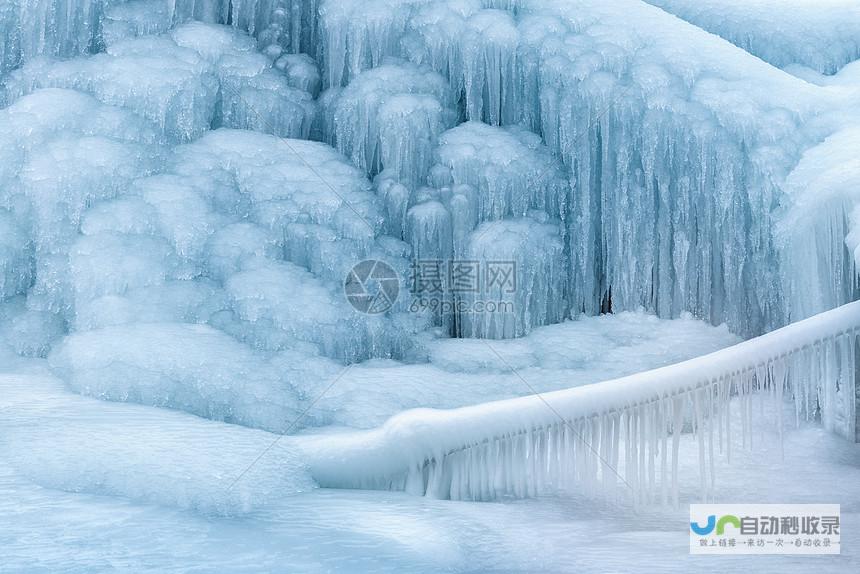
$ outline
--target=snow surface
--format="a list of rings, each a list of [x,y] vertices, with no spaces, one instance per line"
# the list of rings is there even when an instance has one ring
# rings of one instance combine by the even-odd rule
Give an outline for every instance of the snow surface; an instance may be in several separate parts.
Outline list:
[[[296,438],[283,438],[229,493],[224,486],[275,436],[150,408],[111,404],[70,395],[56,379],[32,374],[0,377],[3,434],[17,438],[0,446],[0,532],[5,568],[17,572],[166,572],[255,572],[285,568],[306,572],[415,571],[607,572],[688,572],[702,563],[688,554],[687,509],[654,509],[644,513],[590,501],[576,495],[499,503],[448,502],[387,492],[306,490],[300,474],[284,475],[284,462],[290,459]],[[721,467],[717,497],[742,502],[819,502],[824,499],[842,503],[843,554],[812,559],[823,571],[850,572],[860,567],[857,533],[860,526],[857,448],[812,425],[787,434],[784,461],[772,448],[738,452],[735,464]],[[769,571],[800,572],[811,565],[809,556],[722,557],[721,568],[726,572]],[[681,466],[682,484],[695,484],[696,460],[685,459]],[[58,465],[80,471],[61,475],[42,472]],[[101,447],[82,452],[81,445],[96,441]],[[688,434],[682,452],[693,452]],[[67,490],[53,488],[65,477]],[[269,488],[279,489],[276,497],[266,496]],[[122,472],[123,465],[136,469],[134,474]],[[160,444],[147,441],[151,435],[162,439]]]
[[[860,58],[860,6],[852,0],[646,0],[646,1],[723,38],[776,66],[783,68],[791,64],[804,66],[825,74],[833,74],[846,64]]]

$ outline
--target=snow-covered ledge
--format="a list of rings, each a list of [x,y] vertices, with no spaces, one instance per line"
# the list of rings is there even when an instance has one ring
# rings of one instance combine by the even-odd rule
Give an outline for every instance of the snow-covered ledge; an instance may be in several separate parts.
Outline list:
[[[324,487],[404,490],[414,494],[453,499],[487,500],[505,496],[525,497],[572,482],[588,492],[614,492],[624,480],[636,502],[677,501],[680,434],[690,424],[697,437],[703,497],[713,488],[715,447],[731,457],[732,410],[739,409],[744,443],[752,445],[753,393],[767,393],[779,406],[786,395],[794,398],[798,417],[820,417],[824,427],[855,440],[857,428],[855,398],[860,310],[860,300],[820,314],[712,354],[662,368],[596,384],[450,410],[416,409],[396,415],[376,430],[322,437],[306,442],[313,477]],[[778,416],[773,423],[781,438],[784,420]]]

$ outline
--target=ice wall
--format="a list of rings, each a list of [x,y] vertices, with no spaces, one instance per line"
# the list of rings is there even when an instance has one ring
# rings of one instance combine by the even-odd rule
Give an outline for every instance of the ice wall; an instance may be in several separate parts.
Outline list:
[[[612,310],[645,307],[667,317],[688,311],[749,336],[786,322],[792,302],[787,301],[778,264],[782,257],[774,241],[774,215],[784,198],[783,181],[803,152],[833,132],[835,123],[821,119],[845,111],[841,121],[855,117],[856,97],[847,90],[822,90],[778,70],[742,50],[676,18],[662,10],[634,0],[610,4],[595,1],[491,3],[376,0],[363,15],[353,3],[324,2],[321,15],[327,49],[325,63],[329,85],[340,86],[390,56],[404,57],[438,70],[461,95],[461,113],[468,119],[504,124],[519,123],[536,132],[568,171],[572,187],[565,225],[571,262],[570,314],[599,312],[611,300]]]

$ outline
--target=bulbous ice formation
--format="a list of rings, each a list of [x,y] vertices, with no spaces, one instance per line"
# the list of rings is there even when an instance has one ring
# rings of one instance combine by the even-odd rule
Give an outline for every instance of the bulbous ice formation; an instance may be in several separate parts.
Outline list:
[[[437,135],[453,124],[455,114],[453,110],[453,96],[443,78],[431,70],[408,63],[392,61],[358,75],[344,89],[333,94],[333,100],[326,105],[325,113],[326,139],[352,160],[354,164],[372,176],[387,168],[394,177],[412,186],[424,180],[425,175],[430,166],[431,152]]]
[[[564,245],[558,224],[543,223],[527,218],[513,220],[495,221],[482,224],[469,237],[465,260],[477,263],[480,275],[477,290],[468,290],[454,296],[463,304],[458,321],[461,336],[498,339],[518,337],[526,334],[534,327],[560,322],[566,315],[565,289],[568,277]]]

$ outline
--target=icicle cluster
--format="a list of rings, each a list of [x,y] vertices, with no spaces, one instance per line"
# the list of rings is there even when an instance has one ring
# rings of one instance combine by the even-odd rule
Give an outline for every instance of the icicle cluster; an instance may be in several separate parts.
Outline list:
[[[316,109],[310,93],[290,86],[282,74],[273,69],[265,56],[255,53],[253,39],[229,28],[193,23],[174,29],[170,36],[137,38],[109,45],[106,52],[89,57],[63,61],[37,59],[12,73],[5,83],[5,100],[11,102],[37,89],[52,87],[73,89],[91,93],[104,103],[130,108],[159,125],[170,140],[189,141],[211,128],[220,126],[255,130],[287,137],[308,137]]]
[[[850,109],[851,98],[801,81],[659,10],[629,0],[613,6],[596,0],[511,2],[375,0],[365,16],[353,3],[324,2],[321,14],[330,84],[337,86],[394,54],[431,67],[447,78],[453,90],[462,93],[461,112],[465,118],[493,123],[525,125],[540,135],[570,174],[572,189],[566,208],[565,234],[571,238],[570,315],[599,312],[611,298],[613,311],[645,307],[669,318],[686,311],[750,336],[788,322],[796,301],[812,298],[808,292],[786,292],[780,270],[783,254],[773,238],[776,209],[784,200],[783,180],[805,149],[829,133],[827,122],[808,122],[809,118]]]
[[[563,240],[557,224],[539,222],[531,217],[511,220],[495,221],[482,224],[469,237],[464,261],[475,261],[484,266],[483,273],[484,284],[474,291],[455,294],[458,305],[463,305],[458,324],[458,336],[498,339],[507,339],[525,335],[534,327],[557,323],[563,320],[566,312],[565,293],[568,278]],[[511,277],[503,277],[507,269]]]
[[[346,88],[333,93],[326,99],[324,124],[328,141],[352,160],[354,164],[372,176],[388,168],[391,176],[413,187],[424,180],[430,166],[437,136],[455,122],[454,97],[443,77],[428,68],[405,62],[389,61],[383,65],[362,73],[353,79]]]
[[[820,416],[826,427],[853,439],[857,428],[854,404],[857,358],[860,351],[860,303],[852,303],[738,345],[682,363],[594,385],[446,411],[424,409],[400,413],[376,430],[313,443],[311,470],[322,486],[389,489],[442,498],[480,500],[530,496],[563,488],[594,496],[624,497],[638,504],[679,502],[679,464],[682,433],[693,432],[699,461],[701,498],[706,500],[715,489],[718,458],[731,458],[733,444],[753,449],[764,412],[775,418],[767,423],[782,442],[784,396],[794,396],[798,418]]]
[[[790,305],[791,320],[798,320],[856,299],[860,296],[857,273],[860,238],[857,207],[860,203],[860,160],[855,152],[860,142],[860,128],[846,128],[829,137],[820,144],[806,151],[798,164],[787,178],[784,187],[788,198],[777,231],[785,288]]]

